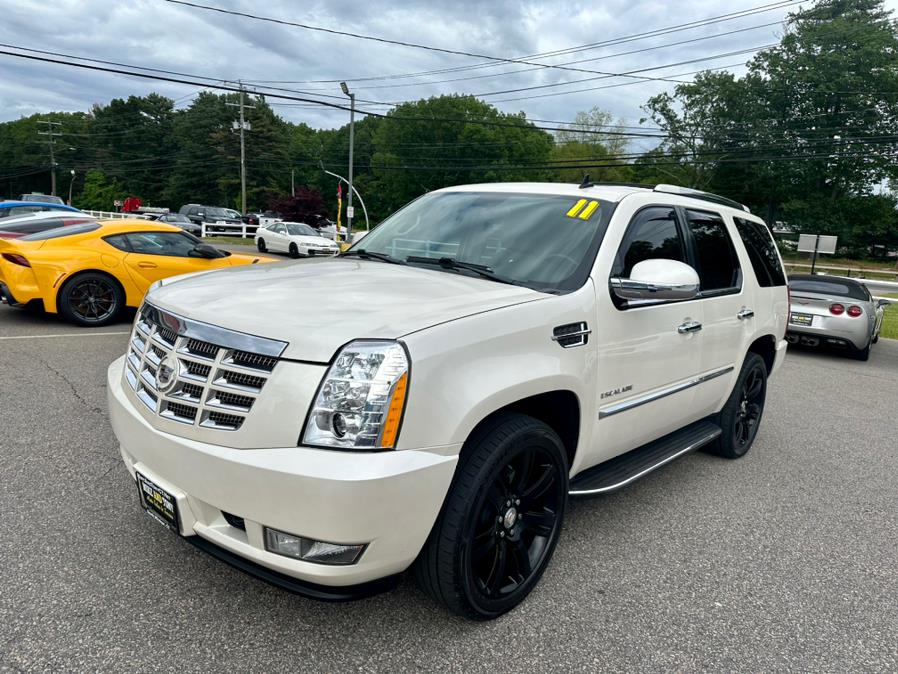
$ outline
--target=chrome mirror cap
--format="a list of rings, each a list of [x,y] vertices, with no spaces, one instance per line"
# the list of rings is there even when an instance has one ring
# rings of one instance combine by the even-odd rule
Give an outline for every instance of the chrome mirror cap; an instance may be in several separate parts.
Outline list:
[[[629,278],[610,278],[610,284],[612,291],[617,298],[628,301],[672,301],[692,299],[698,295],[700,288],[700,282],[697,272],[689,265],[678,261],[663,259],[648,259],[634,265]]]

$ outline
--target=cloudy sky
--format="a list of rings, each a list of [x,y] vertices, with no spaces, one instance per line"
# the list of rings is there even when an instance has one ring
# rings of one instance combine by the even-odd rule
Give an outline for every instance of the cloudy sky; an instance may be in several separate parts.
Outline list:
[[[4,0],[0,34],[1,50],[55,58],[78,56],[220,79],[245,81],[293,90],[288,95],[343,102],[338,82],[347,79],[364,109],[384,111],[389,103],[452,92],[476,94],[507,112],[525,111],[531,119],[570,121],[577,112],[598,105],[630,124],[637,124],[646,98],[675,86],[670,80],[689,80],[697,69],[726,67],[741,74],[752,50],[778,41],[785,15],[808,2],[636,39],[638,35],[760,7],[772,0],[699,0],[682,4],[651,0],[607,0],[603,2],[479,0],[392,0],[301,2],[286,0],[194,0],[201,4],[283,20],[475,54],[565,66],[568,70],[500,62],[376,42],[241,17],[155,0]],[[49,110],[82,111],[113,98],[158,91],[185,107],[200,90],[198,86],[155,82],[21,59],[0,54],[0,121]],[[335,127],[347,122],[347,112],[268,98],[284,118],[318,127]],[[19,51],[14,46],[66,54],[58,57]],[[886,0],[889,9],[898,9],[898,0]],[[637,77],[608,76],[627,71]],[[576,49],[562,54],[544,55],[548,52]]]

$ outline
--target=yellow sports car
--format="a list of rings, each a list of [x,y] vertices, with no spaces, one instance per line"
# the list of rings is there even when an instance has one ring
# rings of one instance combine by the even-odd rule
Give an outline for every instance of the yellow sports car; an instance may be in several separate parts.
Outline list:
[[[43,231],[13,239],[0,239],[0,294],[5,302],[14,306],[42,303],[47,312],[58,313],[74,323],[85,326],[103,326],[113,321],[125,306],[138,307],[150,286],[157,280],[177,275],[275,260],[261,256],[234,254],[214,248],[175,226],[143,220],[92,221]]]

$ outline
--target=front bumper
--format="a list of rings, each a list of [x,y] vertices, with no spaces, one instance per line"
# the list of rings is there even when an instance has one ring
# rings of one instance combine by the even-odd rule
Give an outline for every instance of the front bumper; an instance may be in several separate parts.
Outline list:
[[[133,478],[137,470],[176,497],[180,519],[180,533],[186,537],[196,536],[256,566],[315,585],[342,587],[364,584],[399,573],[410,565],[422,547],[436,519],[452,479],[460,446],[372,453],[357,453],[296,447],[257,449],[234,449],[188,439],[157,430],[137,411],[122,388],[123,357],[111,364],[107,376],[110,417],[126,465]],[[358,563],[346,566],[332,566],[297,560],[269,552],[264,547],[263,525],[316,540],[347,544],[368,544]],[[228,524],[224,512],[244,519],[245,530]]]

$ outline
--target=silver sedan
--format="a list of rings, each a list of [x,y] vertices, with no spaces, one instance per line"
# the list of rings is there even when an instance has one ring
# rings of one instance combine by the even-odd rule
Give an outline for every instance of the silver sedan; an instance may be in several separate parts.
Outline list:
[[[884,308],[888,300],[875,300],[865,285],[852,279],[832,276],[808,275],[794,275],[789,277],[790,305],[789,323],[786,337],[790,343],[812,346],[830,346],[848,349],[850,354],[860,360],[868,360],[871,346],[878,340],[883,318]]]

